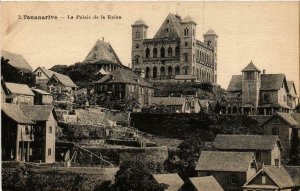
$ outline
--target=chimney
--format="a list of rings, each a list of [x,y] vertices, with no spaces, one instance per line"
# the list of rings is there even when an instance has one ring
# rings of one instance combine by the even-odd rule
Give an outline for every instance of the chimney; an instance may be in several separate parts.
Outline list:
[[[263,75],[264,75],[266,70],[264,68],[263,71]]]

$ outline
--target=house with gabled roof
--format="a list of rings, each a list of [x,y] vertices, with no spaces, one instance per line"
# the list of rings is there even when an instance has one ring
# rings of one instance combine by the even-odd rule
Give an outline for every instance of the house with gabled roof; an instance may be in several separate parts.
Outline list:
[[[32,89],[32,91],[33,91],[35,95],[34,100],[34,104],[37,105],[51,105],[53,101],[53,96],[49,93],[40,89]]]
[[[172,173],[174,174],[154,174],[153,177],[155,181],[159,184],[163,184],[167,187],[163,190],[168,191],[178,191],[178,189],[182,186],[184,182],[177,173]]]
[[[256,166],[255,156],[253,152],[235,152],[213,151],[202,151],[199,159],[195,169],[197,173],[198,177],[209,176],[213,176],[225,191],[234,190],[240,190],[247,180],[255,174],[257,170],[257,164]]]
[[[143,78],[134,72],[126,69],[118,68],[110,73],[110,74],[95,82],[95,93],[99,94],[105,94],[110,97],[111,100],[122,100],[130,98],[133,98],[137,100],[141,106],[149,104],[153,95],[153,86]]]
[[[78,86],[71,80],[69,76],[58,73],[51,70],[49,70],[44,67],[38,67],[34,72],[36,75],[36,83],[39,88],[47,92],[51,92],[49,93],[56,92],[60,93],[63,92],[73,92],[77,90],[78,88]]]
[[[178,191],[224,191],[223,189],[213,176],[206,176],[202,177],[193,177],[188,179],[182,186]]]
[[[265,190],[280,191],[284,190],[286,191],[290,191],[294,189],[295,185],[290,177],[288,173],[283,166],[268,166],[266,165],[260,170],[244,184],[243,189],[245,191],[258,191]]]
[[[33,133],[35,140],[31,143],[30,148],[32,153],[29,159],[34,162],[38,162],[51,163],[55,162],[55,142],[56,138],[55,135],[57,124],[57,118],[56,114],[54,110],[54,106],[50,105],[21,105],[20,107],[23,112],[30,120],[34,122],[33,128],[35,133]]]
[[[218,134],[215,138],[212,144],[213,149],[220,151],[247,152],[252,152],[255,154],[255,158],[258,166],[260,168],[264,165],[280,165],[281,159],[282,147],[278,135],[230,135]]]
[[[242,71],[242,75],[233,75],[227,89],[228,93],[228,102],[227,106],[223,109],[223,113],[230,114],[237,114],[237,113],[249,115],[271,115],[278,111],[285,112],[289,112],[293,110],[292,104],[288,104],[288,99],[289,91],[288,84],[286,78],[284,74],[266,74],[264,69],[262,73],[251,61]]]
[[[279,138],[286,156],[289,157],[290,150],[295,148],[295,146],[297,146],[292,144],[299,139],[300,139],[300,134],[299,136],[300,128],[300,114],[298,113],[289,113],[277,112],[277,113],[271,116],[261,123],[260,125],[264,130],[264,134],[267,135],[277,135]]]
[[[9,99],[9,102],[12,103],[20,105],[22,104],[26,104],[33,105],[34,103],[34,98],[35,94],[32,91],[28,86],[27,84],[20,84],[8,82],[6,82],[5,85],[8,91],[9,96],[8,94],[5,99]]]
[[[34,122],[27,117],[21,109],[20,106],[16,104],[2,103],[1,106],[1,139],[2,143],[1,145],[2,161],[10,160],[21,161],[29,161],[30,155],[31,154],[30,145],[34,140],[33,129]]]

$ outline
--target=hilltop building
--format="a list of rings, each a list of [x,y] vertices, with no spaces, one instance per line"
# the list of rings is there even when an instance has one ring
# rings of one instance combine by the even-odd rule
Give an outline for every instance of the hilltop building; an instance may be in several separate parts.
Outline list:
[[[82,63],[83,64],[91,64],[95,67],[95,71],[94,75],[106,75],[116,69],[121,68],[126,68],[121,62],[116,53],[112,47],[110,43],[104,41],[104,38],[102,41],[98,39],[97,41],[86,57]]]
[[[189,16],[183,19],[179,16],[170,13],[166,18],[153,39],[147,38],[148,25],[142,20],[137,20],[132,26],[132,65],[133,69],[145,74],[145,78],[146,78],[155,83],[174,82],[210,82],[217,83],[217,51],[218,35],[210,28],[204,36],[204,43],[196,39],[196,29],[197,23]]]
[[[21,84],[6,82],[5,85],[8,91],[8,95],[6,95],[6,102],[12,103],[20,105],[24,104],[33,105],[34,103],[34,97],[35,95],[29,87],[25,84]]]
[[[288,112],[292,111],[297,99],[297,94],[293,85],[290,86],[294,91],[290,93],[288,84],[286,78],[284,74],[266,74],[264,69],[262,73],[251,61],[242,71],[242,75],[233,75],[227,89],[228,93],[228,102],[227,107],[223,109],[223,113],[230,114],[234,114],[239,113],[249,115],[253,115],[257,114],[262,115],[271,115],[279,111],[284,112]],[[288,100],[288,95],[290,97]]]

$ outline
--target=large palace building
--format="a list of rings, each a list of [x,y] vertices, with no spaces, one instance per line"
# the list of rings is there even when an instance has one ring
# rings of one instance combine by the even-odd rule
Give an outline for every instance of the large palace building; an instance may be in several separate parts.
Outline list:
[[[212,29],[208,30],[206,34],[204,34],[204,43],[196,39],[196,27],[197,23],[189,16],[183,19],[179,15],[169,14],[154,37],[151,39],[147,39],[147,33],[148,27],[143,20],[137,20],[132,26],[132,65],[133,69],[142,72],[148,80],[155,83],[172,82],[207,82],[217,83],[217,45],[218,37]]]

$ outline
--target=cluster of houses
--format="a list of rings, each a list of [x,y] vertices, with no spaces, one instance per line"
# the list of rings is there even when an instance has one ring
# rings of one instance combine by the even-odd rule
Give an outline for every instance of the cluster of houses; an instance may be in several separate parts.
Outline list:
[[[11,160],[32,162],[55,163],[55,146],[57,122],[58,119],[53,104],[53,92],[66,92],[70,93],[78,88],[71,79],[67,76],[40,67],[35,70],[37,87],[31,88],[26,84],[22,84],[6,82],[1,77],[1,110],[2,122],[1,126],[2,130],[2,160]],[[27,62],[21,55],[5,51],[1,51],[3,57],[9,60],[9,64],[16,68],[25,75],[25,73],[32,72],[30,65]]]
[[[198,176],[190,178],[185,182],[176,174],[161,174],[153,175],[154,179],[159,183],[163,183],[170,186],[164,190],[191,191],[200,191],[204,190],[215,191],[237,191],[241,190],[246,191],[257,191],[268,190],[277,191],[281,190],[298,191],[300,188],[300,166],[289,166],[283,165],[281,160],[282,156],[286,154],[285,148],[277,135],[220,135],[222,134],[216,136],[216,137],[212,144],[212,151],[202,151],[199,159],[195,168]]]

